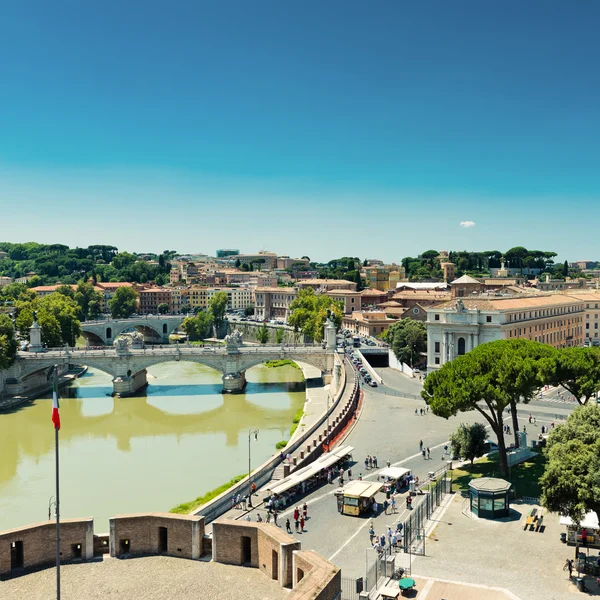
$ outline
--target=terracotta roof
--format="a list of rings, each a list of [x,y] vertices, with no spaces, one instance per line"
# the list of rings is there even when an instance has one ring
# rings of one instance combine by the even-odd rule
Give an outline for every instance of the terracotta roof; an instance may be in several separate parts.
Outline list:
[[[461,300],[467,309],[472,309],[496,311],[537,308],[577,305],[580,301],[556,294],[550,295],[524,296],[513,298],[485,298],[481,297],[477,298],[458,298],[436,305],[430,309],[436,310],[448,308],[455,308],[458,301]]]
[[[478,280],[466,274],[465,274],[458,278],[456,279],[451,282],[451,285],[460,284],[478,284],[482,283]]]
[[[363,295],[379,295],[379,296],[383,295],[387,296],[387,292],[375,289],[365,289],[360,292],[362,296]]]
[[[423,291],[425,290],[406,291],[395,293],[391,300],[402,300],[407,299],[416,300],[439,301],[441,302],[450,298],[451,296],[450,292],[447,292],[439,290]]]
[[[97,286],[103,289],[108,289],[129,286],[133,286],[134,284],[130,282],[99,282],[98,281]]]
[[[577,299],[582,301],[591,302],[600,302],[600,290],[594,291],[583,291],[565,290],[564,293],[569,295],[568,297]]]
[[[326,295],[356,295],[361,293],[351,290],[344,289],[341,289],[337,290],[330,290],[326,292]]]
[[[396,308],[401,307],[401,304],[393,300],[389,300],[387,301],[382,303],[378,305],[379,307]]]

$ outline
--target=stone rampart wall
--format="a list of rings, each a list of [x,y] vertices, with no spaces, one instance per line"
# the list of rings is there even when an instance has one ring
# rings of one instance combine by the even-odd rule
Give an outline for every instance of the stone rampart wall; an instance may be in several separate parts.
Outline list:
[[[0,532],[0,577],[6,577],[21,569],[31,569],[56,564],[56,524],[52,521],[48,521],[2,532]],[[93,558],[93,519],[67,519],[61,522],[60,531],[61,544],[60,542],[61,561],[68,561],[89,559]],[[22,547],[22,564],[18,566],[12,563],[21,552]]]

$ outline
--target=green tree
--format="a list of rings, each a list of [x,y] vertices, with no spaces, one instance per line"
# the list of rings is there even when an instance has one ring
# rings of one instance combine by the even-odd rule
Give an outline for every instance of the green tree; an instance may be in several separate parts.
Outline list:
[[[113,318],[127,318],[136,312],[137,301],[138,293],[131,287],[128,286],[118,287],[109,303],[110,312]]]
[[[575,522],[580,522],[588,511],[593,511],[600,519],[600,407],[593,402],[587,405],[579,407],[570,414],[565,424],[557,427],[550,435],[544,452],[547,458],[547,462],[544,474],[539,480],[542,491],[541,502],[548,510],[569,516]]]
[[[427,347],[427,334],[425,324],[420,321],[416,321],[407,317],[394,323],[387,330],[385,338],[398,360],[413,366],[420,357],[422,352],[425,352]]]
[[[568,262],[569,261],[565,260],[563,266],[563,268],[562,273],[565,278],[569,275],[569,269]]]
[[[95,299],[89,301],[88,307],[87,320],[91,320],[95,319],[102,314],[102,302]]]
[[[182,324],[182,328],[188,336],[191,341],[203,340],[211,336],[213,324],[213,316],[208,312],[200,311],[195,316],[186,318]]]
[[[209,310],[213,317],[215,326],[218,330],[221,326],[224,320],[224,318],[228,305],[228,298],[227,293],[223,291],[219,291],[213,295],[209,302]]]
[[[22,307],[19,311],[15,321],[15,324],[20,336],[26,338],[28,338],[31,327],[33,323],[33,319],[32,308],[29,303],[24,307]]]
[[[75,345],[77,339],[81,333],[81,328],[79,318],[79,307],[73,298],[57,293],[53,293],[43,297],[34,302],[34,306],[38,312],[39,318],[39,323],[42,330],[42,339],[49,345],[50,340],[55,347],[66,343],[71,346]],[[58,330],[55,328],[58,324]],[[45,336],[48,340],[44,340]]]
[[[280,344],[283,342],[284,338],[285,330],[282,328],[277,328],[275,336],[275,342],[276,344]]]
[[[252,316],[254,313],[254,309],[255,309],[254,305],[250,305],[244,309],[244,315],[247,316]]]
[[[470,425],[465,424],[461,424],[457,430],[450,436],[451,445],[454,459],[459,458],[470,461],[472,466],[475,459],[482,456],[485,452],[485,443],[488,436],[485,426],[480,423],[475,423]]]
[[[262,344],[266,344],[268,342],[269,338],[269,331],[266,325],[266,323],[263,323],[262,327],[256,332],[257,341]]]
[[[6,369],[11,366],[15,358],[18,346],[14,336],[14,328],[11,320],[9,316],[5,314],[0,314],[0,370]]]
[[[553,386],[562,386],[575,396],[580,404],[586,404],[590,398],[595,397],[600,388],[600,349],[596,347],[570,347],[555,351],[549,358],[543,360],[541,367],[544,379]]]
[[[159,314],[163,315],[168,313],[169,312],[169,308],[168,304],[164,303],[160,303],[157,308]]]
[[[84,321],[95,317],[99,314],[103,299],[101,294],[94,288],[93,284],[79,280],[76,290],[74,292],[73,297],[79,307],[79,318]],[[92,305],[90,310],[91,303]]]
[[[240,269],[241,263],[240,259],[238,257],[235,262],[235,268]]]
[[[325,322],[327,318],[327,310],[331,311],[331,315],[337,330],[341,325],[343,315],[341,302],[332,299],[326,295],[316,295],[313,288],[299,290],[297,297],[290,305],[290,315],[287,322],[293,327],[296,332],[300,331],[319,343],[323,338],[323,330]]]
[[[496,341],[480,345],[465,355],[457,357],[429,375],[425,380],[422,395],[434,414],[447,418],[461,412],[476,410],[486,419],[496,436],[498,441],[500,465],[503,474],[507,477],[508,471],[503,426],[503,411],[510,406],[513,419],[517,419],[517,403],[521,401],[528,402],[544,382],[540,369],[541,359],[549,356],[553,349],[540,343],[517,339]]]

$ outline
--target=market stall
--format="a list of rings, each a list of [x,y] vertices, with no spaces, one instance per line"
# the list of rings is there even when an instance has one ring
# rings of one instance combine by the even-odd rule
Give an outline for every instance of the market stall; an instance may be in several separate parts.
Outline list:
[[[399,467],[388,467],[383,469],[379,472],[379,476],[383,478],[385,485],[384,489],[388,495],[398,492],[398,493],[409,486],[409,484],[412,479],[412,473],[410,469]]]
[[[376,494],[381,491],[383,484],[376,482],[368,482],[359,480],[355,480],[347,483],[344,487],[339,489],[335,493],[337,497],[338,511],[343,514],[357,516],[370,510],[375,500]]]
[[[584,547],[600,548],[600,527],[598,517],[595,512],[590,511],[584,517],[582,521],[578,524],[573,522],[570,517],[564,515],[560,517],[560,524],[567,527],[566,543],[573,545],[579,544]]]

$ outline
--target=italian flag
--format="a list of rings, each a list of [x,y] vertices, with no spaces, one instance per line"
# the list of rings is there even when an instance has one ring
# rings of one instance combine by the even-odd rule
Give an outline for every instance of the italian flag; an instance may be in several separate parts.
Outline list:
[[[56,383],[53,383],[53,396],[52,417],[52,421],[56,430],[60,430],[60,424],[59,405],[57,391],[56,387]]]

